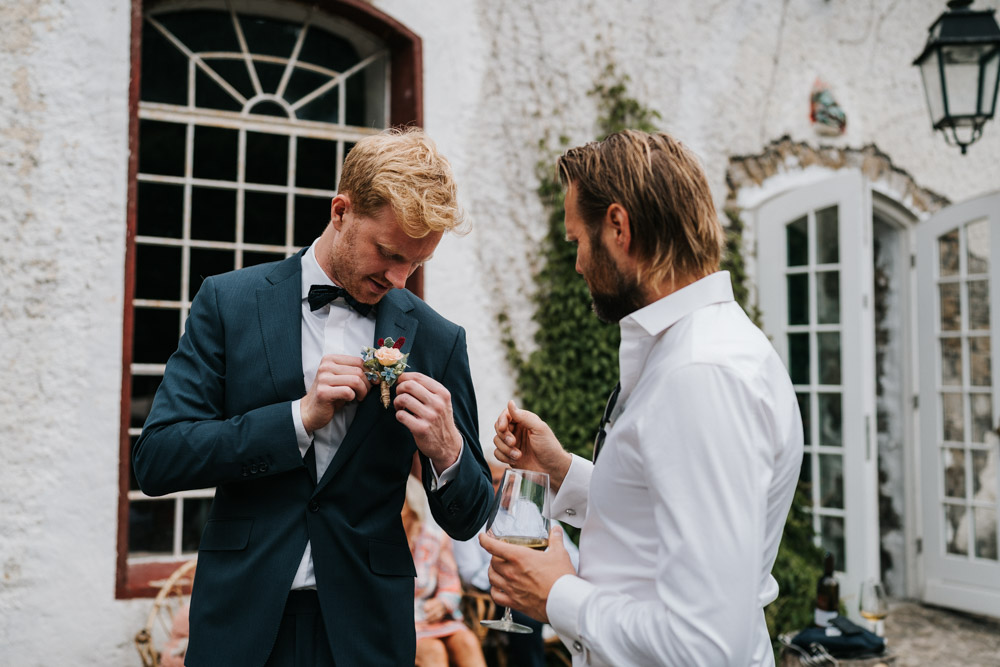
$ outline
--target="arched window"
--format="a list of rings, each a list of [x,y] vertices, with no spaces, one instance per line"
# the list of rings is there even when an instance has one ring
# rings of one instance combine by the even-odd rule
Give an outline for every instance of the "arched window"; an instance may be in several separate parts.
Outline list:
[[[163,374],[166,360],[175,349],[192,301],[206,276],[287,257],[313,241],[326,226],[343,158],[357,140],[393,124],[420,123],[420,42],[401,26],[360,2],[322,2],[312,7],[293,2],[149,2],[139,25],[134,25],[133,70],[129,229],[126,268],[122,448],[118,586],[119,597],[145,594],[148,582],[195,553],[214,490],[188,491],[153,499],[140,492],[131,470],[130,455]]]

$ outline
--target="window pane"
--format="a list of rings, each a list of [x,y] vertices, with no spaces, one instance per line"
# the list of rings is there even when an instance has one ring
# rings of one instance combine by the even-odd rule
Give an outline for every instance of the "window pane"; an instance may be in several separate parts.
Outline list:
[[[131,382],[130,427],[141,427],[148,416],[155,393],[162,380],[162,375],[133,375]]]
[[[257,16],[240,15],[238,19],[249,49],[251,53],[286,57],[291,55],[300,30],[300,25],[285,21]]]
[[[969,320],[968,327],[971,330],[990,330],[989,311],[989,296],[988,283],[985,279],[979,281],[971,281],[967,282],[968,294]]]
[[[970,402],[972,427],[971,440],[973,442],[982,443],[986,442],[986,435],[992,428],[992,397],[988,394],[970,394]]]
[[[819,373],[819,384],[839,385],[841,381],[841,371],[840,338],[839,332],[823,332],[817,334]]]
[[[144,22],[142,32],[142,47],[140,96],[143,101],[181,105],[187,105],[188,59],[154,27],[149,22]]]
[[[190,299],[194,299],[205,278],[235,269],[235,256],[232,250],[220,250],[200,248],[191,248],[189,283]]]
[[[786,225],[787,266],[803,266],[808,264],[808,232],[807,217],[802,217]]]
[[[183,186],[144,182],[139,182],[137,202],[137,235],[164,237],[179,239],[183,233]]]
[[[973,499],[977,500],[993,498],[997,498],[998,483],[997,449],[995,445],[991,450],[987,451],[976,450],[971,452],[972,462]]]
[[[175,351],[180,334],[180,319],[179,310],[167,308],[149,308],[135,307],[134,312],[133,363],[165,363],[171,354]]]
[[[789,364],[789,372],[793,384],[810,384],[809,335],[807,332],[802,334],[788,334]]]
[[[245,180],[249,183],[261,183],[275,185],[286,185],[289,179],[288,168],[288,159],[289,137],[284,135],[254,132],[247,132],[246,147],[246,167]]]
[[[809,294],[808,287],[809,275],[805,273],[787,275],[788,324],[793,325],[809,324]]]
[[[245,61],[241,58],[206,58],[205,62],[231,86],[245,98],[249,100],[256,95]],[[238,43],[233,51],[239,52]],[[229,32],[233,32],[230,23]],[[212,49],[218,51],[217,47]],[[287,117],[287,113],[282,115]]]
[[[806,452],[804,454],[800,470],[799,481],[811,487],[812,479],[812,471],[811,467],[812,459],[812,454]],[[812,493],[810,488],[805,495],[808,501],[808,506],[812,507]]]
[[[245,251],[243,255],[243,262],[242,266],[246,267],[280,260],[285,258],[284,253],[275,253],[259,252]]]
[[[208,51],[232,51],[239,52],[240,48],[229,12],[205,10],[201,11],[184,11],[159,14],[157,18],[168,30],[193,52],[198,53]]]
[[[817,393],[819,416],[819,445],[828,446],[842,446],[842,402],[840,393]]]
[[[134,467],[131,462],[131,452],[133,452],[139,436],[129,436],[130,445],[129,450],[130,454],[129,461],[129,490],[139,490],[139,485],[134,473]]]
[[[257,59],[254,62],[259,81],[264,92],[267,93],[276,93],[285,69],[285,65],[281,64],[265,62]]]
[[[245,199],[244,210],[244,242],[249,243],[275,245],[281,245],[285,243],[286,223],[285,225],[287,195],[251,191],[244,192]]]
[[[315,27],[311,27],[305,38],[299,57],[299,61],[314,64],[320,64],[340,72],[345,71],[360,61],[360,57],[350,42],[343,38]]]
[[[217,241],[235,241],[236,201],[236,190],[201,187],[194,187],[192,191],[191,216],[191,237],[195,239]]]
[[[986,387],[991,386],[991,362],[990,337],[968,337],[970,364],[970,381],[972,386],[979,386]]]
[[[331,197],[318,197],[296,196],[294,208],[294,224],[293,245],[301,247],[311,244],[323,232],[330,220]]]
[[[296,168],[296,184],[300,187],[334,190],[336,183],[336,156],[337,142],[306,138],[298,138],[297,143]]]
[[[963,449],[951,448],[942,449],[943,457],[944,495],[949,498],[965,499],[966,494],[965,469],[965,453]]]
[[[252,114],[269,116],[283,118],[289,118],[289,110],[277,102],[269,100],[263,100],[253,104],[248,111]]]
[[[139,172],[145,174],[183,176],[185,164],[186,125],[141,119],[139,127]]]
[[[968,262],[967,273],[972,274],[988,273],[990,262],[990,229],[987,220],[982,220],[967,225],[967,247],[968,251],[967,258]]]
[[[961,329],[961,311],[960,304],[959,283],[945,283],[939,285],[940,295],[940,319],[942,331],[957,331]]]
[[[820,506],[830,508],[843,508],[843,457],[838,454],[819,454],[820,474]]]
[[[796,395],[803,425],[804,437],[804,444],[809,445],[811,441],[811,425],[810,402],[810,393],[797,392]]]
[[[938,238],[939,262],[939,275],[943,277],[945,276],[958,275],[959,271],[959,258],[960,254],[959,245],[959,230],[956,229]]]
[[[946,549],[947,553],[959,555],[968,555],[968,549],[967,538],[969,530],[966,508],[959,505],[944,505],[945,525]]]
[[[182,251],[180,247],[136,244],[136,272],[135,297],[140,299],[181,300],[181,274],[180,270]]]
[[[329,123],[340,123],[339,114],[339,104],[340,86],[333,86],[320,95],[314,98],[297,110],[297,117],[303,120],[315,121]]]
[[[839,263],[838,213],[837,205],[816,211],[816,244],[817,264]]]
[[[835,271],[821,272],[816,274],[817,284],[817,312],[818,322],[822,324],[835,324],[840,322],[839,277],[839,272]]]
[[[849,566],[845,561],[844,519],[840,517],[822,517],[821,522],[821,547],[834,555],[835,561],[835,566],[838,571],[846,571]]]
[[[208,518],[212,500],[211,498],[186,498],[183,502],[182,541],[181,548],[183,552],[196,552],[200,542],[200,538]]]
[[[195,106],[204,109],[214,109],[237,112],[242,110],[243,103],[236,98],[217,81],[200,68],[195,69]]]
[[[998,560],[997,533],[997,514],[996,510],[989,508],[977,507],[973,510],[975,522],[975,557],[993,560]]]
[[[193,173],[196,178],[235,181],[237,176],[237,163],[238,131],[214,127],[196,126],[194,137],[194,152]]]
[[[940,338],[941,352],[941,384],[944,386],[962,386],[962,338]]]
[[[129,506],[129,552],[133,554],[144,553],[173,553],[173,532],[175,505],[174,500],[132,500]]]
[[[943,437],[945,441],[958,442],[964,442],[964,420],[962,394],[956,393],[942,393],[942,411]]]

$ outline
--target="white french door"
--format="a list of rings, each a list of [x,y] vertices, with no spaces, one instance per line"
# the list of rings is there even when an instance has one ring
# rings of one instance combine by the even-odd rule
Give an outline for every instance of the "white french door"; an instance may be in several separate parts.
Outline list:
[[[929,602],[1000,617],[1000,544],[998,540],[1000,469],[998,426],[1000,395],[994,388],[1000,371],[993,349],[1000,349],[1000,325],[995,318],[1000,311],[1000,274],[995,269],[1000,256],[1000,192],[948,207],[917,227],[918,304],[920,375],[920,447],[924,572],[924,598]]]
[[[801,478],[809,484],[813,524],[821,546],[835,555],[841,583],[841,599],[852,616],[856,615],[859,584],[866,578],[879,576],[877,460],[875,433],[874,333],[872,287],[872,215],[870,195],[859,171],[846,171],[767,200],[756,212],[759,302],[765,330],[788,369],[798,397],[805,434],[805,450]]]

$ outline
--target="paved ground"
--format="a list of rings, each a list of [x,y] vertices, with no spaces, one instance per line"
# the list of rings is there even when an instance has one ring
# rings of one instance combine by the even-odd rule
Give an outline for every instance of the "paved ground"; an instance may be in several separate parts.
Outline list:
[[[1000,667],[1000,619],[995,619],[972,616],[934,607],[928,607],[911,601],[894,601],[890,607],[890,613],[885,622],[885,632],[890,650],[898,657],[892,667]]]

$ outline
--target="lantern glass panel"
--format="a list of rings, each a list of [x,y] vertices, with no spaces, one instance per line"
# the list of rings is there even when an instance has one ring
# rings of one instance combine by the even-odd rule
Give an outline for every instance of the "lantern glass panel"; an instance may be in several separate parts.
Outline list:
[[[935,127],[944,118],[944,103],[938,50],[934,49],[928,53],[920,64],[920,68],[932,123]]]
[[[962,119],[957,117],[976,115],[979,111],[977,105],[980,86],[980,60],[983,50],[983,46],[944,46],[941,50],[944,64],[947,107],[947,111],[957,121],[956,125],[971,124],[972,118]]]
[[[998,79],[998,70],[1000,70],[1000,48],[996,48],[990,55],[985,58],[982,67],[983,72],[981,94],[982,98],[981,107],[981,112],[987,116],[991,116],[995,113],[995,109],[997,97]]]

